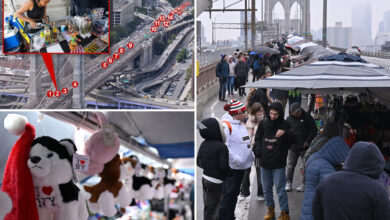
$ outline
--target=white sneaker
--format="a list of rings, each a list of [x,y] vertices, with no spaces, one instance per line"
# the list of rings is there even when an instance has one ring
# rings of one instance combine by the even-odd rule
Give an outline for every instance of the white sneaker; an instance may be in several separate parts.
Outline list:
[[[299,192],[305,192],[305,184],[301,184],[300,186],[295,189]]]
[[[292,191],[292,183],[288,182],[286,184],[285,191],[289,191],[288,192]]]
[[[247,197],[240,194],[238,197],[239,202],[241,200],[247,199],[245,198]]]
[[[261,195],[257,197],[257,200],[260,201],[264,201],[265,199],[263,195]]]

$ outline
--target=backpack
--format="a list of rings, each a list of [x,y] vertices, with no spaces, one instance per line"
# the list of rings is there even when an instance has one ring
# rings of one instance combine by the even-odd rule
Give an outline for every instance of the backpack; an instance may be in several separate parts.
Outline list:
[[[260,70],[260,64],[259,60],[255,60],[253,64],[253,70]]]

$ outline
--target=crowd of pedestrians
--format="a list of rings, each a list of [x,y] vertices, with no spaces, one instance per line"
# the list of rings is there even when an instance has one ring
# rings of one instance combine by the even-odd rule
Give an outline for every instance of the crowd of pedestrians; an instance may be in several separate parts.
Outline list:
[[[256,172],[257,189],[256,189],[257,201],[263,201],[267,211],[263,219],[272,220],[276,218],[273,188],[275,189],[281,211],[277,220],[290,220],[288,192],[293,190],[292,185],[295,170],[298,165],[302,175],[301,185],[295,190],[304,194],[301,212],[301,219],[347,220],[390,219],[390,200],[385,189],[377,180],[380,174],[384,171],[385,163],[384,159],[375,143],[358,142],[350,148],[342,137],[337,124],[330,121],[326,122],[323,132],[319,133],[314,118],[301,107],[301,94],[296,91],[282,91],[267,89],[251,89],[247,96],[244,86],[248,81],[249,75],[253,74],[253,82],[288,70],[290,66],[289,56],[283,53],[283,48],[277,42],[268,46],[279,46],[281,53],[277,55],[261,54],[253,54],[251,49],[247,52],[236,51],[233,55],[223,55],[216,69],[216,74],[220,82],[219,100],[225,102],[224,110],[227,112],[220,118],[208,118],[201,121],[200,135],[204,138],[197,155],[197,165],[203,169],[202,181],[203,185],[204,220],[235,220],[234,212],[238,200],[250,196],[250,173],[253,165]],[[284,111],[288,102],[288,117]],[[297,165],[300,157],[301,164]]]

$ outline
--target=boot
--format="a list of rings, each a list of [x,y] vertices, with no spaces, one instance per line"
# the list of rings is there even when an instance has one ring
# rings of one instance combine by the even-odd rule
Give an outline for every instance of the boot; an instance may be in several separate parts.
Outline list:
[[[269,208],[268,206],[268,212],[266,216],[264,216],[264,220],[275,220],[275,216],[274,207],[270,206]]]
[[[278,220],[290,220],[290,217],[288,212],[284,210],[282,210],[281,213],[280,218],[279,216]]]

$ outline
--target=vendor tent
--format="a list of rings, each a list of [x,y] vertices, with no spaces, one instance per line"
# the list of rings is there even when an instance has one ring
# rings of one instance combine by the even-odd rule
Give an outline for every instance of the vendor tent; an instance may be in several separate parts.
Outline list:
[[[390,104],[390,72],[376,65],[368,63],[356,62],[324,61],[319,61],[300,67],[291,70],[256,82],[248,85],[245,87],[262,88],[270,88],[284,90],[298,90],[304,93],[311,93],[336,94],[370,92],[380,99],[386,104]]]

